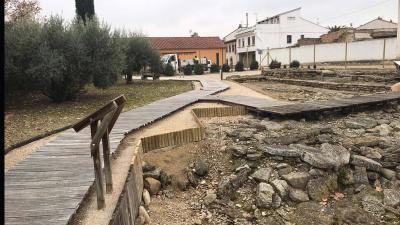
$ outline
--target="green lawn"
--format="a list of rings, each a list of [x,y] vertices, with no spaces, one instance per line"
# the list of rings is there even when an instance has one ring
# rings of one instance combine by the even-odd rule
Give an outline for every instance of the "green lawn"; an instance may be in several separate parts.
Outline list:
[[[143,81],[135,80],[133,84],[127,85],[124,80],[120,80],[116,85],[108,89],[103,90],[88,86],[88,92],[74,101],[57,104],[53,103],[45,96],[38,94],[27,95],[19,99],[14,99],[11,103],[6,100],[5,123],[5,147],[7,148],[14,144],[44,133],[63,127],[76,122],[105,104],[110,100],[122,94],[127,98],[127,102],[124,108],[124,111],[150,103],[160,99],[168,97],[192,90],[192,86],[190,81]]]

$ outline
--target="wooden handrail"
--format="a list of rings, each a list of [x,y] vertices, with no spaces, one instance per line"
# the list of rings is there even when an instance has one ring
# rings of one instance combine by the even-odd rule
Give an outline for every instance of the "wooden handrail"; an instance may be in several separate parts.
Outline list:
[[[114,99],[98,110],[78,122],[71,127],[77,132],[78,132],[90,125],[91,137],[91,141],[90,145],[91,155],[93,159],[95,175],[95,180],[98,210],[105,207],[105,202],[103,184],[103,170],[101,164],[100,149],[99,145],[101,140],[103,146],[104,168],[106,187],[106,192],[111,193],[113,188],[110,155],[110,150],[109,135],[121,112],[127,99],[122,95]]]
[[[83,129],[91,124],[91,122],[97,121],[101,119],[112,110],[113,106],[112,106],[115,102],[120,109],[119,112],[113,119],[113,123],[110,123],[111,127],[109,127],[109,130],[111,130],[115,123],[126,101],[126,98],[122,95],[112,100],[107,104],[98,110],[79,121],[72,126],[73,129],[77,132],[81,131]]]
[[[94,136],[92,139],[91,146],[91,151],[93,156],[93,151],[95,151],[99,146],[100,140],[101,142],[103,135],[104,137],[105,132],[109,132],[108,125],[110,124],[111,120],[114,116],[117,109],[118,108],[115,102],[113,102],[114,106],[113,104],[114,107],[103,119]]]

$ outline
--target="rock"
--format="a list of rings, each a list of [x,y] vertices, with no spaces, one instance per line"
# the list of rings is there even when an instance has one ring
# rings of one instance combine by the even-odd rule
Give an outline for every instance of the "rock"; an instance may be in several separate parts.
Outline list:
[[[259,147],[260,150],[270,155],[288,157],[300,157],[302,153],[303,152],[298,150],[298,149],[290,147],[278,145],[274,145],[272,146],[265,146]]]
[[[400,131],[400,121],[394,121],[389,124],[390,126],[391,127],[392,127],[394,131]]]
[[[243,146],[231,146],[229,149],[229,150],[232,154],[233,155],[237,157],[242,157],[246,155],[247,153],[247,148],[246,148]]]
[[[379,163],[375,161],[364,156],[357,155],[353,155],[351,158],[351,164],[357,166],[365,167],[369,170],[370,170],[374,171],[379,172],[382,167],[383,166]]]
[[[222,177],[218,185],[217,194],[217,196],[221,199],[228,200],[232,198],[235,191],[236,191],[231,182],[231,177],[227,176],[223,177]]]
[[[236,188],[238,188],[242,186],[246,181],[247,180],[249,175],[251,171],[250,167],[246,164],[246,165],[238,167],[235,171],[235,175],[231,181],[233,186]]]
[[[153,178],[149,177],[147,178],[145,178],[144,185],[145,188],[149,191],[151,195],[153,195],[157,194],[160,189],[161,189],[161,185],[160,181],[157,180]]]
[[[270,185],[266,183],[259,183],[257,187],[256,200],[256,206],[259,208],[270,208],[272,207],[274,191],[271,185]]]
[[[379,153],[380,152],[374,149],[369,147],[363,147],[365,146],[361,147],[360,146],[360,151],[361,155],[362,155],[375,160],[378,160],[382,158],[382,155]]]
[[[262,168],[254,172],[251,176],[253,179],[259,182],[263,182],[268,183],[272,170],[272,168],[268,168],[270,167],[266,168]]]
[[[345,124],[348,128],[355,129],[361,129],[359,128],[369,129],[373,128],[378,125],[377,121],[369,118],[353,118],[355,119],[350,119],[346,121],[345,120]]]
[[[144,188],[142,197],[143,199],[144,204],[147,208],[150,204],[151,200],[150,194],[146,188],[145,190]]]
[[[140,206],[139,209],[139,215],[138,215],[140,219],[140,224],[150,224],[150,217],[146,210],[143,206]]]
[[[261,120],[261,125],[265,126],[266,130],[273,131],[278,131],[284,129],[285,127],[276,122],[272,121]]]
[[[334,143],[337,141],[331,136],[333,135],[325,134],[321,134],[320,136],[319,134],[317,138],[319,143]]]
[[[249,131],[243,131],[238,134],[238,139],[241,141],[249,141],[253,136],[253,132]]]
[[[392,170],[384,168],[381,168],[380,173],[380,174],[386,178],[386,179],[391,180],[396,177],[396,172]]]
[[[161,170],[160,174],[160,178],[159,179],[161,183],[161,185],[164,189],[167,185],[171,184],[171,179],[170,175],[169,177],[167,173],[162,170]]]
[[[285,175],[282,176],[282,178],[288,182],[291,186],[295,188],[304,189],[306,186],[310,178],[310,176],[308,173],[304,172],[292,172],[292,173]]]
[[[309,197],[306,192],[303,191],[303,190],[291,188],[289,194],[290,199],[295,202],[304,202],[309,201]]]
[[[314,168],[309,170],[309,175],[310,173],[311,177],[315,178],[318,177],[326,175],[324,174],[326,173],[322,170],[320,169],[316,169]]]
[[[367,195],[362,198],[362,202],[361,203],[364,210],[374,215],[375,216],[380,217],[383,213],[384,215],[385,210],[383,207],[382,201],[379,198],[379,197],[372,195]]]
[[[199,176],[205,176],[208,172],[208,167],[207,163],[203,160],[198,160],[197,162],[196,160],[195,167],[195,173]]]
[[[284,180],[279,180],[277,179],[270,182],[271,185],[274,189],[279,195],[282,199],[286,199],[288,196],[289,191],[289,187],[288,183]]]
[[[289,165],[285,163],[281,163],[277,165],[276,168],[278,171],[279,176],[280,176],[291,173],[292,171],[292,167]]]
[[[198,180],[196,176],[192,171],[188,171],[187,174],[187,179],[191,185],[193,187],[197,187],[198,185]]]
[[[323,143],[320,150],[314,148],[310,148],[304,151],[304,153],[301,158],[305,162],[306,162],[315,167],[323,169],[333,169],[337,170],[339,167],[349,164],[350,154],[343,146],[337,145],[332,145],[327,143]]]
[[[148,163],[144,161],[143,161],[142,165],[142,169],[143,173],[144,173],[155,170],[156,168],[155,166]]]
[[[277,194],[276,193],[273,195],[272,208],[276,209],[280,207],[282,202],[282,201],[281,197]]]
[[[246,159],[252,161],[256,161],[261,159],[262,157],[262,153],[249,153],[251,154],[247,154]]]
[[[160,179],[161,169],[159,168],[155,168],[155,169],[150,171],[144,172],[143,173],[143,177],[146,178],[150,177],[156,179]]]
[[[381,125],[380,125],[371,130],[371,131],[379,133],[379,135],[384,137],[389,135],[392,131],[393,129],[387,124],[383,124]]]
[[[328,198],[330,194],[335,192],[338,188],[337,180],[337,176],[335,174],[331,174],[326,176],[315,178],[317,179],[311,179],[307,184],[307,188],[310,199],[317,201],[322,201],[322,199],[327,198]]]
[[[384,204],[395,208],[399,206],[400,206],[400,190],[396,189],[384,189],[383,191],[384,199],[383,197],[383,202]]]
[[[355,194],[359,193],[364,190],[367,186],[364,184],[362,184],[358,186],[354,191],[354,193],[357,193]]]
[[[386,148],[382,156],[383,156],[381,162],[383,167],[395,167],[400,165],[400,145],[392,147],[389,148]]]
[[[379,146],[381,142],[380,138],[373,136],[364,136],[366,137],[359,138],[354,141],[354,144],[358,147],[364,146],[367,147],[375,147]]]
[[[239,167],[235,170],[235,174],[231,174],[230,176],[223,176],[218,185],[217,196],[221,199],[227,200],[230,199],[234,198],[234,195],[237,189],[242,186],[247,179],[249,174],[251,171],[250,167],[248,165],[244,165],[244,166]]]
[[[354,175],[354,179],[355,183],[360,184],[369,184],[367,172],[365,167],[363,167],[355,166]]]
[[[367,172],[368,178],[370,180],[374,180],[372,181],[379,179],[379,174],[376,172]]]
[[[344,167],[340,169],[338,175],[338,183],[343,184],[341,185],[347,186],[351,185],[355,183],[354,174],[353,176],[353,171],[349,168],[344,168]]]
[[[217,196],[218,195],[216,195],[214,190],[207,190],[206,195],[204,199],[204,204],[207,205],[211,204],[212,203],[216,200]]]

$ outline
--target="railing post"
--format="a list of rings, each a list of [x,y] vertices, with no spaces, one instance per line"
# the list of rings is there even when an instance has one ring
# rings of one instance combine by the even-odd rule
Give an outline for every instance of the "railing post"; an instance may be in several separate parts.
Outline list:
[[[102,168],[101,167],[100,154],[98,146],[93,152],[92,150],[93,163],[94,161],[95,181],[96,189],[97,201],[98,209],[101,209],[105,207],[105,202],[103,184]],[[98,125],[98,121],[91,121],[90,125],[91,129],[91,134],[92,140],[95,135],[97,131]]]
[[[109,134],[109,130],[107,129],[102,138],[103,155],[104,159],[104,166],[106,185],[106,193],[111,193],[113,189],[112,174],[111,170],[110,155],[110,151]]]

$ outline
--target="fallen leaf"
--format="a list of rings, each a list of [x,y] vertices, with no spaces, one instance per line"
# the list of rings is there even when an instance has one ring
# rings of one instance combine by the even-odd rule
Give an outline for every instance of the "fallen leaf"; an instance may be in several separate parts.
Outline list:
[[[381,187],[377,187],[374,189],[378,192],[382,192],[382,188]]]

